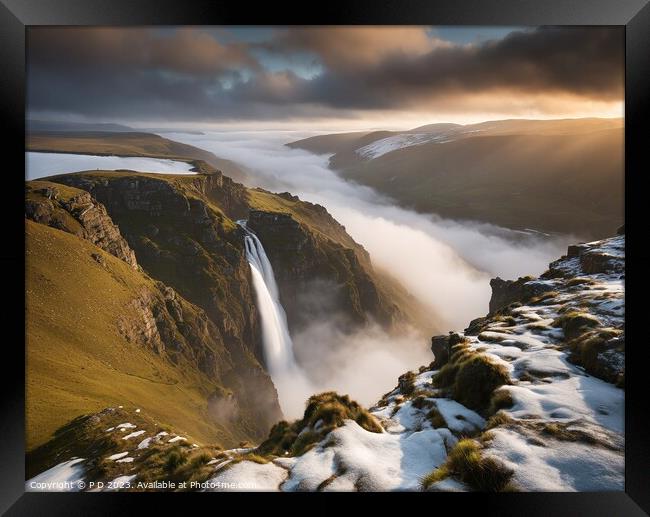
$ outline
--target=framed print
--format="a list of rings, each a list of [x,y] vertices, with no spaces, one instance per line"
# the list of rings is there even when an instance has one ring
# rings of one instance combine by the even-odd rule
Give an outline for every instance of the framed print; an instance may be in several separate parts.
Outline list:
[[[410,498],[428,508],[440,497],[465,510],[476,504],[502,515],[643,515],[648,509],[648,445],[642,417],[648,409],[644,379],[644,315],[648,272],[643,232],[646,158],[642,139],[647,118],[649,8],[643,0],[616,2],[360,2],[324,5],[318,15],[305,4],[290,12],[271,6],[256,10],[226,2],[2,1],[3,114],[7,129],[6,153],[16,155],[25,175],[6,170],[7,241],[2,260],[15,287],[6,308],[7,324],[19,337],[6,343],[7,386],[3,400],[3,508],[10,515],[116,512],[125,504],[147,504],[140,493],[220,493],[215,497],[301,497],[366,498]],[[186,496],[165,495],[165,504],[186,505]]]

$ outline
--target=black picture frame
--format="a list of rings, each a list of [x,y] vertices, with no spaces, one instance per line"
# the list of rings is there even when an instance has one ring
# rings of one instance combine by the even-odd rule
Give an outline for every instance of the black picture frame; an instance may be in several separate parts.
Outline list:
[[[601,515],[606,516],[643,515],[650,510],[650,444],[643,416],[648,413],[646,343],[643,323],[646,310],[645,296],[650,293],[644,211],[646,192],[643,188],[644,173],[650,170],[644,137],[650,117],[650,0],[342,0],[282,6],[269,2],[252,7],[244,2],[147,0],[0,0],[0,81],[2,122],[6,131],[3,150],[16,158],[15,165],[4,170],[4,228],[11,230],[12,242],[7,241],[0,252],[0,265],[14,283],[5,294],[5,328],[15,330],[15,339],[7,337],[3,346],[4,380],[0,416],[0,510],[10,515],[106,515],[135,511],[139,505],[152,505],[152,497],[165,497],[165,510],[180,508],[187,512],[188,496],[144,496],[129,494],[68,494],[24,493],[24,350],[19,346],[24,337],[24,247],[24,223],[20,206],[24,197],[24,181],[17,169],[24,165],[25,97],[25,32],[27,26],[44,25],[325,25],[334,24],[520,25],[613,25],[625,27],[626,53],[625,124],[626,174],[625,187],[626,235],[626,332],[627,336],[625,492],[592,493],[444,494],[392,494],[410,498],[403,508],[411,512],[413,502],[435,512],[441,503],[452,503],[455,512],[474,506],[503,515]],[[362,503],[383,502],[390,494],[366,494]],[[315,507],[303,497],[326,497],[322,494],[303,494],[297,502]],[[253,494],[267,505],[275,494]],[[347,494],[327,496],[348,498],[346,506],[354,501]],[[239,497],[243,494],[225,494],[220,497]]]

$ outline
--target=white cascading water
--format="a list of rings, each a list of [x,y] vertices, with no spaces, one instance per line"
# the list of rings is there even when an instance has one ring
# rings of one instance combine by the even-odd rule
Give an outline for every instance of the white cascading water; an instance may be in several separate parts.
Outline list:
[[[289,333],[285,312],[280,301],[272,266],[258,237],[246,227],[246,221],[238,221],[239,225],[246,231],[245,240],[246,257],[251,269],[251,273],[262,329],[262,336],[266,366],[277,389],[280,403],[284,416],[293,418],[301,416],[306,398],[313,392],[309,382],[294,357],[292,340]]]

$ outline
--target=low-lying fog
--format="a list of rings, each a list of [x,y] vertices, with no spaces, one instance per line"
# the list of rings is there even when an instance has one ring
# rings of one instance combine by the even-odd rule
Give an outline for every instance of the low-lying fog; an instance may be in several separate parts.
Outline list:
[[[403,209],[369,188],[345,181],[327,167],[329,157],[287,147],[285,143],[314,135],[292,131],[233,131],[201,134],[165,133],[165,137],[205,149],[244,166],[251,178],[249,186],[259,186],[275,192],[288,191],[304,200],[321,204],[345,227],[350,235],[367,249],[375,266],[384,269],[397,279],[445,325],[439,331],[464,328],[472,319],[486,314],[490,295],[489,279],[496,276],[508,279],[530,274],[537,275],[544,271],[550,261],[562,255],[573,238],[568,236],[555,238],[521,234],[486,224],[448,220]],[[295,349],[314,351],[310,361],[303,361],[303,365],[314,385],[312,390],[334,389],[345,392],[365,404],[373,403],[385,392],[393,388],[400,374],[432,360],[428,339],[416,334],[401,337],[399,341],[375,328],[350,336],[342,336],[334,322],[318,321],[310,328],[293,337]],[[291,409],[283,407],[289,418],[299,416],[305,406],[291,403]],[[345,351],[329,357],[319,357],[318,351],[335,348]],[[345,347],[328,347],[327,340],[346,340]]]

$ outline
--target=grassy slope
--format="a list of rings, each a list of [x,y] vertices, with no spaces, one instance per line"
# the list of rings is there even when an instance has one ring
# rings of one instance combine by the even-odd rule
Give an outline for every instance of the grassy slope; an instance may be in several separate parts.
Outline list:
[[[332,240],[343,246],[350,248],[358,248],[359,246],[345,231],[343,227],[335,222],[333,218],[327,217],[323,217],[322,213],[314,209],[314,205],[306,202],[288,199],[277,194],[272,193],[259,189],[248,189],[248,198],[250,206],[253,209],[275,212],[282,212],[291,214],[296,220],[306,225],[311,229],[322,236]]]
[[[402,149],[367,162],[356,163],[345,170],[344,175],[394,197],[402,203],[424,212],[434,212],[447,217],[475,219],[515,228],[528,228],[569,233],[574,232],[592,238],[611,234],[622,223],[623,181],[623,132],[620,128],[571,137],[556,135],[489,136],[464,139],[442,144],[428,144]]]
[[[369,143],[399,133],[391,132],[377,132],[359,136],[350,133],[344,140],[335,135],[325,135],[290,143],[291,147],[304,148],[314,152],[321,148],[335,154],[330,164],[348,178],[371,187],[394,198],[401,204],[423,212],[436,213],[446,217],[484,221],[512,228],[533,228],[552,232],[575,233],[586,238],[599,238],[613,234],[623,219],[623,119],[576,119],[543,121],[525,120],[510,120],[487,122],[466,127],[480,132],[461,135],[451,142],[425,144],[397,150],[369,161],[361,158],[355,150]]]
[[[27,321],[27,355],[26,390],[27,450],[31,449],[47,440],[56,429],[80,414],[96,411],[108,406],[127,404],[143,408],[162,423],[168,423],[198,440],[209,441],[233,440],[224,430],[208,422],[204,407],[207,390],[217,388],[214,382],[194,370],[174,367],[150,351],[129,343],[120,335],[115,324],[115,315],[123,312],[124,307],[140,289],[154,290],[154,281],[130,268],[127,264],[87,242],[72,235],[26,220],[26,282],[27,310],[30,316]],[[106,265],[105,270],[91,257],[92,253],[102,255]],[[205,419],[197,418],[197,414],[206,415]]]

